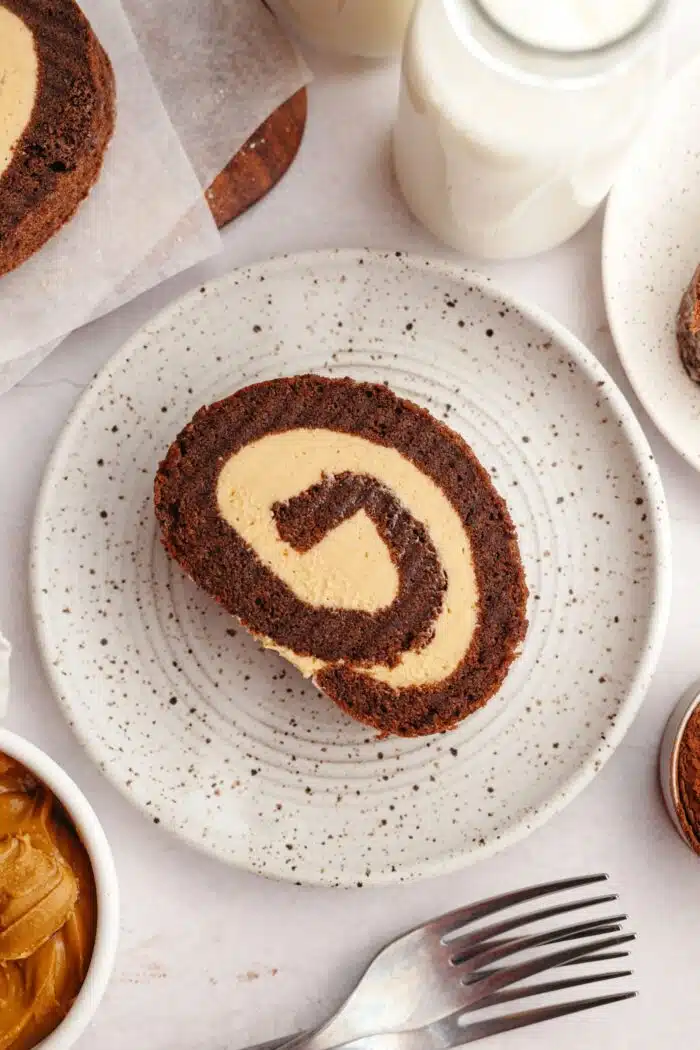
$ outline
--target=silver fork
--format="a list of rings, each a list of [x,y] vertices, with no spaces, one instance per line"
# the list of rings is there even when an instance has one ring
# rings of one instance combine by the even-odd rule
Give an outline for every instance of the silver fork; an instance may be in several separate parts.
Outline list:
[[[518,1013],[465,1024],[465,1015],[459,1012],[426,1026],[404,1032],[385,1033],[356,1040],[336,1050],[451,1050],[494,1035],[601,1006],[636,997],[636,993],[629,992],[543,1007]],[[518,993],[519,997],[532,994],[542,994],[550,988],[555,989],[574,982],[553,982],[552,985],[543,984],[536,990]]]
[[[521,936],[505,936],[527,925],[618,899],[616,894],[568,901],[505,919],[465,932],[465,927],[511,907],[552,894],[605,881],[608,876],[600,874],[539,885],[485,900],[446,914],[397,938],[376,956],[345,1003],[319,1029],[258,1045],[249,1050],[330,1050],[362,1039],[362,1050],[379,1050],[379,1044],[365,1041],[388,1032],[393,1040],[418,1029],[424,1039],[441,1039],[439,1025],[446,1025],[454,1039],[459,1035],[463,1042],[478,1038],[457,1022],[467,1010],[533,994],[528,989],[504,991],[511,986],[548,969],[583,961],[633,940],[633,935],[606,936],[617,933],[626,916],[616,915]],[[576,946],[558,949],[514,965],[495,968],[493,964],[517,954],[565,940],[578,940]],[[627,971],[593,977],[589,975],[555,983],[560,987],[576,987],[597,980],[627,975]],[[436,1048],[460,1045],[455,1042],[435,1043]],[[411,1034],[406,1050],[418,1045]],[[486,1021],[475,1025],[481,1030]],[[605,997],[606,1003],[618,997]]]

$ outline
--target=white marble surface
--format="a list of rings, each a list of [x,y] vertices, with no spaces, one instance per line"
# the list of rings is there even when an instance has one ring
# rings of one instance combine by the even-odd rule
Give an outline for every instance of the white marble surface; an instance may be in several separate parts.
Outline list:
[[[378,944],[407,926],[467,900],[538,880],[601,869],[610,871],[640,938],[633,952],[637,1001],[492,1040],[491,1045],[511,1050],[531,1047],[604,1048],[645,1050],[697,1041],[700,925],[700,864],[678,839],[663,809],[657,784],[656,757],[662,726],[680,691],[700,673],[698,637],[700,478],[671,450],[635,404],[661,466],[671,510],[675,564],[671,622],[658,671],[644,707],[622,747],[590,788],[545,828],[498,858],[447,878],[392,890],[334,892],[294,888],[234,871],[193,853],[145,820],[102,779],[71,736],[44,680],[32,632],[27,591],[27,559],[31,516],[44,463],[70,409],[87,381],[129,333],[172,297],[206,277],[275,253],[312,247],[368,245],[437,253],[441,249],[411,221],[392,185],[386,137],[395,99],[396,71],[316,60],[307,135],[298,162],[275,193],[226,232],[224,254],[74,336],[16,389],[0,399],[0,623],[15,645],[10,726],[45,748],[76,778],[96,807],[114,847],[123,893],[123,931],[115,977],[92,1030],[79,1045],[107,1050],[228,1050],[314,1022],[336,1001],[352,973]],[[606,325],[600,282],[600,218],[560,250],[524,263],[483,267],[506,287],[537,302],[584,339],[626,389]],[[687,0],[675,33],[674,65],[700,49],[700,25],[695,0]]]

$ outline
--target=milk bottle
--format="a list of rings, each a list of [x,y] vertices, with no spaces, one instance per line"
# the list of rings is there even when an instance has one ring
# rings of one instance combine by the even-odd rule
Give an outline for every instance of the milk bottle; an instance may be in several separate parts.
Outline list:
[[[399,108],[393,136],[395,168],[400,187],[414,215],[443,242],[467,254],[487,258],[510,258],[530,255],[550,248],[569,238],[584,225],[608,192],[627,147],[646,116],[663,77],[666,0],[419,0],[404,43]]]

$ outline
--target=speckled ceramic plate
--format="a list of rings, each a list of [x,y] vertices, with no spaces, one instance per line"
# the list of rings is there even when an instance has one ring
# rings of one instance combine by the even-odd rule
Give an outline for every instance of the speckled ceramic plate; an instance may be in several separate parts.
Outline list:
[[[53,687],[73,728],[107,775],[155,821],[226,861],[270,876],[334,885],[386,883],[445,872],[513,843],[557,811],[589,781],[621,740],[644,694],[660,647],[668,601],[668,529],[661,485],[644,436],[620,393],[591,355],[556,323],[454,266],[398,253],[331,252],[279,259],[237,272],[186,296],[152,321],[117,354],[82,397],[53,454],[38,502],[32,561],[33,595],[40,642]],[[531,594],[527,641],[500,694],[450,734],[413,740],[381,739],[343,714],[275,655],[264,652],[168,560],[157,539],[151,497],[153,473],[171,440],[198,407],[255,380],[305,371],[380,381],[426,407],[466,437],[506,498],[517,526]]]
[[[681,297],[700,261],[700,60],[696,59],[682,70],[668,85],[646,128],[634,146],[607,204],[603,244],[603,274],[609,321],[621,362],[640,401],[664,436],[691,465],[700,471],[700,387],[689,379],[681,364],[675,337],[676,316]]]

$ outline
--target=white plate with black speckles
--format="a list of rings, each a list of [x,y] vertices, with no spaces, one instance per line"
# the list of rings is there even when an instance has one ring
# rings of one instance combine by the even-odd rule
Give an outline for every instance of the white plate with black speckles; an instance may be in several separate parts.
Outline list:
[[[620,359],[638,398],[662,434],[691,465],[700,471],[700,388],[687,377],[680,360],[675,334],[677,309],[700,259],[700,58],[682,69],[668,85],[642,134],[634,145],[608,201],[603,240],[603,274],[608,317]]]
[[[227,862],[270,876],[327,885],[382,884],[445,872],[486,856],[524,836],[578,794],[620,742],[644,695],[661,645],[669,598],[669,537],[662,486],[645,438],[620,392],[586,349],[552,320],[450,264],[405,255],[339,251],[281,258],[234,273],[174,303],[128,342],[94,381],[76,407],[48,466],[37,509],[32,559],[33,601],[45,666],[71,726],[107,775],[152,819]],[[388,383],[396,393],[418,402],[463,434],[492,475],[516,522],[530,590],[530,628],[523,650],[499,695],[449,734],[411,740],[379,739],[346,716],[280,659],[259,646],[165,557],[157,537],[152,504],[152,477],[171,440],[199,407],[256,380],[307,371]]]

